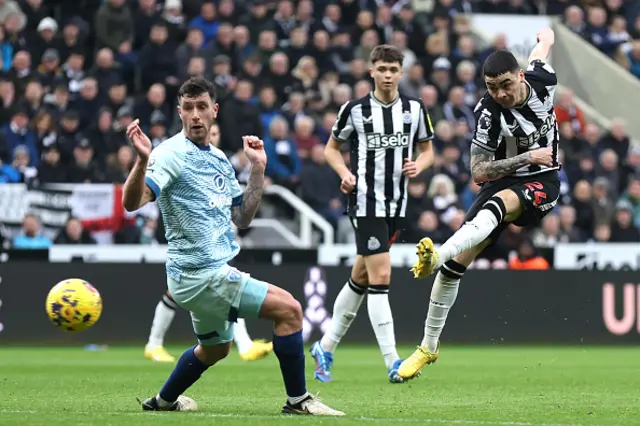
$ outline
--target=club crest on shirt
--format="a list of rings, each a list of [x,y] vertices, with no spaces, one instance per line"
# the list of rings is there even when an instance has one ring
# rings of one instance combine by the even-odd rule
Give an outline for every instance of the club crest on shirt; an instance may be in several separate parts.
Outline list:
[[[213,178],[214,184],[214,186],[217,191],[224,191],[226,187],[226,182],[224,177],[218,174],[215,174]]]
[[[403,123],[406,124],[411,124],[412,120],[412,115],[410,111],[404,111],[403,114]]]

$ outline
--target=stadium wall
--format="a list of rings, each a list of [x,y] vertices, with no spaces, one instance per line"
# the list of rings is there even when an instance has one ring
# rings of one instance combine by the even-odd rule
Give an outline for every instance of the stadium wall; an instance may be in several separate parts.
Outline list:
[[[454,309],[451,313],[444,336],[448,342],[482,344],[512,344],[545,343],[574,344],[640,344],[640,280],[635,272],[573,271],[486,271],[472,270],[467,273]],[[164,266],[160,264],[136,264],[60,263],[11,261],[0,266],[0,344],[52,345],[141,343],[147,339],[153,311],[158,300],[166,288]],[[332,303],[350,271],[346,266],[325,267],[252,263],[236,265],[254,276],[281,286],[291,292],[303,304],[305,319],[305,340],[317,339],[328,324]],[[103,295],[104,307],[103,316],[94,328],[79,334],[63,333],[49,323],[45,311],[44,301],[49,288],[57,282],[70,277],[80,277],[93,283]],[[393,270],[393,288],[390,295],[398,342],[416,344],[421,337],[432,280],[414,281],[406,267]],[[366,313],[363,308],[344,343],[371,343],[374,339]],[[180,311],[169,333],[168,342],[185,343],[194,341],[187,312]],[[247,321],[252,336],[270,338],[271,326],[264,321]]]
[[[640,122],[636,117],[636,113],[640,107],[640,99],[638,95],[640,88],[640,81],[631,74],[598,50],[575,34],[556,19],[553,26],[556,36],[556,42],[552,48],[553,64],[558,76],[559,84],[568,87],[581,99],[597,110],[601,114],[610,119],[619,117],[624,119],[628,133],[633,139],[640,140]]]

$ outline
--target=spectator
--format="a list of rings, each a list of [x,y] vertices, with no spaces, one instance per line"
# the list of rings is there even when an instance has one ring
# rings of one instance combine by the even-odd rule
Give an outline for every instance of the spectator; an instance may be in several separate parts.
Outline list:
[[[633,219],[633,206],[628,200],[620,200],[616,205],[615,216],[612,224],[611,225],[611,236],[610,241],[615,242],[640,242],[640,231],[634,226]]]
[[[28,112],[23,109],[18,109],[14,113],[10,123],[6,124],[3,130],[7,140],[9,150],[13,152],[18,146],[26,147],[30,160],[29,166],[37,166],[39,161],[38,144],[37,134],[28,127]]]
[[[53,242],[55,244],[66,245],[79,244],[86,245],[97,244],[96,240],[85,230],[80,220],[76,218],[69,218],[64,227],[55,238]]]
[[[50,247],[52,243],[50,239],[43,235],[41,227],[41,223],[39,218],[32,214],[26,214],[23,219],[22,227],[22,231],[12,240],[12,249],[24,249],[28,250],[41,249],[46,249]]]
[[[509,262],[509,269],[516,270],[546,270],[550,269],[550,266],[546,259],[538,254],[536,248],[529,239],[524,239],[517,248],[517,256],[511,258]]]
[[[571,124],[572,129],[575,134],[580,135],[584,131],[586,123],[583,112],[578,108],[574,104],[573,98],[574,94],[571,90],[568,89],[563,91],[559,94],[555,109],[558,123],[561,127],[563,123],[567,122]]]
[[[310,160],[304,166],[300,175],[301,185],[301,198],[315,211],[323,217],[337,230],[338,220],[344,212],[343,198],[339,188],[340,184],[340,180],[331,167],[326,164],[324,157],[324,147],[321,145],[315,145],[310,152]]]
[[[299,183],[302,164],[301,160],[298,154],[296,145],[288,136],[288,125],[285,119],[281,117],[275,117],[271,122],[269,132],[269,136],[264,140],[267,159],[267,168],[265,174],[271,178],[275,184],[281,185],[291,190],[295,190]]]
[[[134,25],[133,16],[130,9],[125,0],[106,0],[100,7],[97,12],[95,19],[95,28],[98,47],[104,47],[108,48],[113,52],[119,50],[121,45],[126,42],[132,42],[134,37]]]

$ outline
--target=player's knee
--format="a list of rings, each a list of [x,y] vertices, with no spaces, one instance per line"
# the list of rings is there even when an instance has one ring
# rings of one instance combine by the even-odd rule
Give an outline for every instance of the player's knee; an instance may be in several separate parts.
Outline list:
[[[292,296],[289,294],[287,298],[283,302],[282,316],[281,320],[295,327],[302,327],[303,316],[302,307],[300,303]]]
[[[510,214],[519,211],[521,207],[521,203],[520,199],[518,195],[514,190],[510,189],[506,189],[497,193],[492,199],[497,198],[501,200],[504,208],[505,214]]]
[[[390,268],[386,267],[376,267],[369,275],[369,279],[371,283],[382,285],[389,285],[391,277],[391,272]]]
[[[368,276],[366,270],[366,269],[361,270],[357,270],[357,271],[354,269],[351,274],[351,279],[354,284],[358,287],[365,289],[368,285],[369,283]]]
[[[495,218],[495,220],[498,224],[503,222],[507,214],[507,210],[506,205],[503,199],[497,195],[490,198],[483,206],[483,210],[489,211]],[[481,219],[481,215],[477,215],[474,219]]]

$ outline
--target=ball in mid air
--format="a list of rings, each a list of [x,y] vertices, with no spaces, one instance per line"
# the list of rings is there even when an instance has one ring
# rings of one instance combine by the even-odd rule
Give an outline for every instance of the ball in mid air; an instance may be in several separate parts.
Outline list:
[[[46,301],[46,311],[52,323],[62,330],[70,332],[77,332],[86,330],[95,324],[101,316],[102,310],[102,301],[100,293],[89,283],[81,279],[71,278],[60,282],[53,287],[48,294]]]

